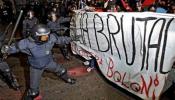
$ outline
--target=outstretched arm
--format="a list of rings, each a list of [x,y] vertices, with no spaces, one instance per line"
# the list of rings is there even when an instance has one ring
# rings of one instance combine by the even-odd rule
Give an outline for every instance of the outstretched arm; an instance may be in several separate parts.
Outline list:
[[[70,22],[71,18],[72,17],[60,17],[59,22],[60,24],[68,22]]]
[[[26,39],[24,39],[18,42],[14,43],[13,43],[9,46],[5,45],[1,48],[1,52],[4,53],[12,54],[15,53],[25,50],[27,47],[27,43]]]
[[[56,44],[68,44],[72,41],[70,37],[64,36],[58,36],[55,34],[51,34],[51,37],[56,38],[54,39]]]

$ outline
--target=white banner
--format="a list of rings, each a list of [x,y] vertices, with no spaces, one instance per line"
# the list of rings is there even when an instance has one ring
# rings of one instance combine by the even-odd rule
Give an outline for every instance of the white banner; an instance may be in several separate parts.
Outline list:
[[[76,12],[76,13],[72,20],[71,27],[72,28],[71,33],[72,37],[76,37],[80,40],[72,42],[72,50],[74,54],[77,54],[89,60],[91,56],[96,58],[99,68],[105,77],[112,82],[134,94],[144,99],[158,99],[164,88],[165,84],[168,79],[169,72],[171,71],[175,56],[175,27],[175,19],[174,21],[175,16],[166,14],[160,14],[148,12],[138,13],[124,13],[102,12]]]

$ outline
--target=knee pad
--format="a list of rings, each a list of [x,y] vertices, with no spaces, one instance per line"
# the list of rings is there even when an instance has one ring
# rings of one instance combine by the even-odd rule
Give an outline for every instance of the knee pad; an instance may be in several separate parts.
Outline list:
[[[67,73],[67,71],[64,67],[63,69],[57,72],[56,74],[59,76],[61,76]]]

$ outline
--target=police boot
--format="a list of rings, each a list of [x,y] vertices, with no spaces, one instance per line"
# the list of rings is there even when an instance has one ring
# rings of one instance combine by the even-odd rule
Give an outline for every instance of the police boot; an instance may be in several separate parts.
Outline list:
[[[20,87],[15,77],[10,71],[10,70],[3,72],[3,77],[4,81],[8,84],[9,87],[14,89],[15,90],[19,90],[19,86]]]
[[[60,72],[57,72],[57,74],[61,79],[67,83],[71,84],[75,84],[76,80],[72,78],[69,77],[67,73],[67,71],[68,70],[64,69]]]
[[[65,59],[70,60],[70,55],[69,57],[68,49],[67,45],[64,45],[62,49],[62,52]]]
[[[25,95],[24,98],[24,100],[33,100],[37,97],[39,96],[39,92],[38,91],[34,91],[31,89],[29,89]]]

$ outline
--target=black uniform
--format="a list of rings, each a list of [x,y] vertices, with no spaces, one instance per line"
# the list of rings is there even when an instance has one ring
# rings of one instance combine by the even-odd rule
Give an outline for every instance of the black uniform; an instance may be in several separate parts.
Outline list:
[[[1,21],[3,24],[8,23],[12,21],[13,12],[12,11],[12,7],[11,9],[10,5],[3,5],[2,7],[1,5],[0,12],[0,17]]]
[[[15,90],[19,90],[19,85],[13,73],[11,72],[9,67],[7,63],[0,58],[0,78],[2,78],[2,80],[6,82],[9,87],[15,89]]]
[[[23,22],[23,32],[22,33],[24,38],[29,36],[31,32],[32,27],[38,23],[38,19],[35,17],[31,18],[33,19],[26,18]]]
[[[52,31],[50,32],[59,35],[57,36],[62,36],[66,34],[66,32],[68,29],[68,27],[66,27],[65,28],[64,23],[69,22],[70,22],[70,17],[65,18],[63,17],[59,17],[55,22],[51,21],[48,22],[47,25],[50,29]],[[60,48],[62,52],[64,57],[69,60],[70,59],[68,53],[67,45],[62,45],[62,47]]]
[[[47,25],[51,30],[52,33],[56,33],[58,35],[63,35],[60,33],[62,30],[65,31],[69,28],[63,25],[65,24],[63,23],[70,22],[70,17],[65,17],[67,18],[61,17],[59,18],[55,21],[56,22],[50,21],[48,22]]]
[[[7,63],[8,62],[3,61],[3,60],[0,56],[0,78],[4,81],[6,82],[9,87],[14,89],[17,90],[19,89],[19,85],[15,77],[12,72],[11,72],[9,67]],[[1,48],[4,42],[5,38],[5,33],[1,32],[0,33],[0,48]]]

